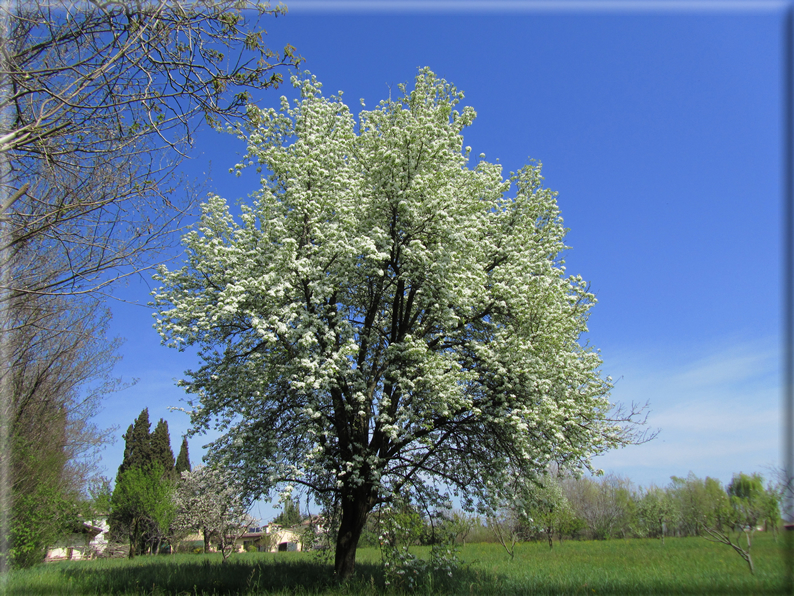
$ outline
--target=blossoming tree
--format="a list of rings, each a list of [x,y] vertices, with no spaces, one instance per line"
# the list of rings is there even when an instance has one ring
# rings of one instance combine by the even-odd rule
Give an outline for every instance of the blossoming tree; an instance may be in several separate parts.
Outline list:
[[[248,508],[232,475],[225,470],[206,466],[197,466],[193,471],[183,471],[175,492],[173,501],[176,511],[172,532],[183,537],[189,532],[198,530],[202,532],[204,540],[204,551],[208,552],[210,541],[214,538],[218,544],[224,561],[234,551],[236,542],[257,520],[248,514]]]
[[[280,110],[249,107],[245,164],[259,166],[263,186],[236,222],[223,198],[211,196],[204,205],[200,225],[184,237],[187,265],[175,271],[160,269],[156,328],[169,346],[199,345],[203,366],[186,374],[194,433],[215,426],[223,432],[209,453],[216,459],[237,468],[250,495],[306,491],[339,515],[334,568],[341,579],[353,574],[356,546],[370,510],[400,494],[428,498],[451,490],[468,506],[491,502],[518,482],[529,482],[553,461],[565,467],[588,467],[592,455],[635,440],[632,412],[610,416],[610,379],[602,377],[598,352],[578,342],[595,299],[580,276],[566,276],[562,258],[564,230],[554,192],[543,188],[540,165],[528,165],[508,179],[481,155],[473,168],[460,131],[476,118],[473,108],[455,109],[463,94],[425,68],[417,76],[414,89],[360,113],[357,123],[340,97],[325,98],[315,77],[293,80],[303,96],[292,105],[283,97]]]

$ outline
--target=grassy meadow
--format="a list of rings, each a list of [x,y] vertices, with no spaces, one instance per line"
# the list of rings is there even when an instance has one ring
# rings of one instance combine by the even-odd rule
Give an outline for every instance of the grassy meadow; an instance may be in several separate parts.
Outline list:
[[[771,535],[756,534],[752,551],[757,573],[751,575],[745,562],[728,547],[698,537],[667,539],[663,546],[659,540],[645,539],[597,541],[566,541],[550,550],[547,543],[526,543],[517,546],[512,562],[499,544],[469,544],[460,550],[461,565],[453,576],[422,577],[413,593],[525,595],[590,595],[645,594],[664,595],[781,594],[785,569],[783,539],[775,543]],[[5,578],[4,593],[16,596],[139,595],[210,596],[270,594],[277,595],[297,594],[336,595],[395,594],[408,592],[398,587],[385,585],[379,549],[365,548],[357,552],[357,572],[354,580],[341,586],[333,582],[331,562],[309,553],[246,553],[233,556],[223,564],[220,554],[143,556],[130,561],[124,559],[49,563],[12,573]],[[416,547],[416,555],[427,556],[430,548]]]

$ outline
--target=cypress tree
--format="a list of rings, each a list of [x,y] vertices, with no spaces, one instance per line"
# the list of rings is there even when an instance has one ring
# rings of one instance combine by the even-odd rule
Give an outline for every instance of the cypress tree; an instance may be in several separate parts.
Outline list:
[[[170,437],[167,422],[161,418],[157,424],[150,438],[151,450],[151,463],[159,463],[162,467],[164,472],[164,476],[169,477],[174,476],[174,457],[170,442]]]
[[[119,510],[114,504],[120,502],[123,491],[123,474],[132,469],[142,469],[150,467],[152,452],[148,408],[145,408],[123,436],[125,443],[124,458],[119,468],[113,493],[111,497],[111,510],[108,520],[111,535],[113,540],[122,540],[125,534],[129,533],[131,545],[130,556],[134,556],[141,547],[141,533],[138,528],[138,524],[128,510]]]
[[[191,466],[189,458],[188,449],[188,445],[186,435],[183,439],[181,447],[178,455],[176,460],[175,469],[176,474],[180,476],[183,471],[191,471]]]
[[[125,448],[122,462],[117,473],[120,474],[129,467],[132,458],[133,444],[133,436],[134,424],[130,424],[126,432],[121,436],[125,441]]]
[[[287,527],[293,526],[298,524],[302,521],[303,517],[300,512],[300,506],[297,496],[294,500],[290,498],[285,501],[283,511],[272,521],[275,523]]]
[[[138,467],[143,467],[151,462],[152,450],[150,432],[150,426],[148,408],[145,408],[140,414],[134,423],[129,427],[127,432],[123,437],[125,440],[125,449],[124,458],[118,472],[120,474],[128,469]]]

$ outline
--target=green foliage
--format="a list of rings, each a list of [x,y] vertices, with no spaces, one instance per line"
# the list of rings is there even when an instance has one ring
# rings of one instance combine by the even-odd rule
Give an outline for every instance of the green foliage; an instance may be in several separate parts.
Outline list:
[[[125,442],[124,458],[117,474],[115,487],[111,496],[109,521],[112,537],[118,541],[126,537],[130,540],[129,554],[131,558],[147,549],[157,553],[161,543],[171,535],[170,528],[175,516],[175,508],[172,496],[175,489],[176,476],[174,468],[174,460],[167,423],[161,418],[153,432],[149,432],[150,426],[148,408],[145,408],[124,436]]]
[[[760,474],[747,475],[743,473],[736,474],[727,488],[727,493],[730,500],[728,513],[724,516],[728,519],[718,527],[704,522],[704,529],[709,540],[722,543],[732,548],[741,558],[747,562],[751,575],[756,571],[751,552],[753,536],[759,523],[775,516],[773,509],[778,509],[779,492],[771,490],[764,490],[763,479]],[[746,546],[742,546],[740,537],[743,533],[746,540]]]
[[[119,475],[111,500],[111,517],[128,531],[130,543],[130,558],[142,552],[147,531],[153,531],[163,536],[167,534],[175,515],[173,497],[174,485],[165,477],[163,468],[158,461],[146,467],[132,467]]]
[[[385,585],[391,589],[403,589],[411,591],[421,584],[425,584],[438,574],[443,573],[450,577],[459,565],[458,550],[455,545],[456,527],[441,515],[436,516],[430,529],[417,508],[406,502],[399,502],[395,505],[381,508],[377,513],[379,536],[379,543],[383,564]],[[417,557],[409,548],[421,542],[432,543],[429,559]]]
[[[420,544],[426,531],[426,524],[420,511],[410,503],[398,502],[397,504],[385,507],[379,510],[377,514],[379,535],[381,542],[387,541],[391,546],[408,547]]]
[[[447,518],[447,522],[450,529],[454,534],[456,541],[465,545],[467,538],[473,529],[479,522],[479,518],[473,514],[458,510],[453,510]]]
[[[94,518],[98,516],[105,516],[110,513],[112,492],[110,479],[102,476],[91,481],[86,489],[88,499],[85,503],[85,509],[84,516],[88,518]]]
[[[93,456],[106,439],[106,435],[91,423],[92,416],[97,413],[101,399],[117,386],[116,381],[108,378],[115,359],[115,343],[103,341],[107,325],[95,308],[78,302],[67,305],[62,296],[42,296],[22,294],[12,299],[5,312],[8,319],[2,338],[9,351],[0,378],[5,404],[2,414],[8,432],[5,443],[0,448],[0,466],[7,471],[1,489],[7,498],[3,505],[6,509],[0,523],[0,574],[10,565],[30,565],[43,559],[46,548],[63,529],[59,521],[60,503],[76,504],[95,470]],[[43,524],[30,521],[39,519],[39,511],[52,522]]]
[[[691,471],[687,478],[671,477],[672,483],[670,493],[679,516],[678,525],[682,535],[702,535],[704,526],[715,528],[721,530],[731,524],[732,511],[728,497],[718,480],[711,478],[699,479]]]
[[[553,548],[553,538],[555,534],[561,537],[564,531],[568,531],[575,517],[575,513],[564,492],[555,474],[546,474],[540,480],[538,485],[530,489],[524,502],[524,507],[530,520],[529,525],[544,533],[548,541],[549,547]]]
[[[641,533],[650,537],[659,537],[664,542],[665,534],[673,528],[678,517],[676,504],[669,492],[653,485],[649,489],[640,494],[637,513],[638,517],[638,528]]]
[[[303,516],[300,511],[300,505],[299,500],[296,496],[294,499],[290,497],[285,500],[283,504],[283,509],[279,515],[274,518],[273,523],[280,525],[284,527],[289,527],[297,525],[303,520]]]
[[[117,473],[120,475],[126,470],[137,467],[141,467],[150,463],[152,458],[152,451],[150,433],[150,426],[148,408],[144,408],[134,423],[129,427],[127,432],[122,437],[125,441],[125,448],[122,462]]]
[[[74,500],[66,498],[57,486],[46,486],[38,485],[35,492],[19,495],[15,498],[10,534],[10,563],[13,568],[26,568],[42,562],[45,557],[47,548],[61,537],[82,526]]]
[[[169,477],[175,479],[175,462],[173,452],[171,447],[167,421],[160,419],[150,437],[151,461],[159,463],[163,470],[164,475]]]
[[[178,476],[184,471],[191,471],[191,467],[188,450],[187,437],[183,437],[181,447],[175,463],[175,471]]]
[[[760,474],[747,475],[743,473],[733,476],[732,481],[727,488],[727,492],[730,498],[731,505],[735,513],[735,522],[742,526],[755,528],[760,525],[768,526],[768,529],[774,529],[781,521],[780,507],[782,492],[779,488],[772,485],[764,487],[763,479]]]
[[[77,513],[76,505],[77,497],[76,491],[72,490],[64,476],[67,454],[57,440],[33,440],[18,431],[9,441],[13,478],[8,536],[9,541],[8,562],[12,568],[29,567],[44,560],[47,548],[58,538],[73,528]],[[64,431],[65,417],[61,416],[50,429],[56,437]]]

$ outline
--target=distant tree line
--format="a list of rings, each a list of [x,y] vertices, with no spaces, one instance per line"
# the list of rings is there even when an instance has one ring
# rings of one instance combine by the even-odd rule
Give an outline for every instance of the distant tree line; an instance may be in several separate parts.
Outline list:
[[[438,539],[440,524],[453,528],[457,542],[503,542],[510,553],[511,546],[523,541],[546,541],[552,548],[554,540],[604,540],[616,538],[655,538],[695,536],[711,537],[714,532],[726,534],[732,531],[755,531],[758,527],[777,533],[782,523],[780,508],[782,489],[780,483],[770,482],[765,485],[761,475],[736,474],[727,487],[713,477],[700,478],[691,473],[686,477],[673,477],[667,487],[637,487],[629,479],[612,474],[596,477],[579,477],[554,471],[539,477],[534,488],[505,502],[499,507],[479,515],[453,510],[426,512],[417,504],[390,509],[388,514],[377,512],[370,520],[361,542],[374,547],[395,522],[402,530],[402,539],[413,544],[431,544]]]
[[[699,536],[729,545],[754,569],[750,553],[752,534],[759,529],[774,532],[776,537],[782,523],[780,507],[785,481],[764,482],[762,475],[737,473],[726,487],[712,477],[701,478],[690,472],[687,477],[673,477],[667,486],[636,487],[629,479],[613,474],[596,477],[577,476],[550,468],[529,487],[491,509],[474,513],[453,509],[451,503],[446,509],[430,508],[419,502],[406,501],[377,509],[369,519],[361,539],[361,546],[387,546],[392,549],[418,545],[434,545],[446,542],[500,542],[512,558],[518,542],[545,541],[553,549],[554,541],[625,538],[657,538]],[[234,541],[258,521],[249,516],[244,486],[229,469],[207,466],[191,467],[187,439],[183,438],[177,458],[173,455],[167,421],[160,419],[151,431],[148,409],[144,409],[123,436],[126,448],[112,491],[108,479],[90,485],[88,500],[71,508],[71,526],[82,516],[93,517],[108,514],[112,540],[129,545],[129,557],[162,552],[165,545],[174,553],[178,545],[192,534],[203,537],[205,553],[215,544],[226,558],[234,549]],[[306,516],[301,511],[298,496],[290,496],[272,522],[284,526],[298,525]],[[332,531],[325,539],[333,541]]]

